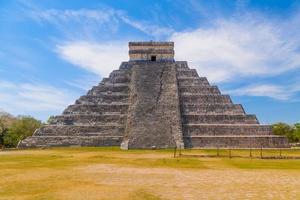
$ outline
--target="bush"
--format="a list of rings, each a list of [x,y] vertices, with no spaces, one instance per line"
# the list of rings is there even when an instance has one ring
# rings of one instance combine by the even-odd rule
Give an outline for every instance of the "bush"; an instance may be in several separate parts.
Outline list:
[[[300,123],[296,123],[295,125],[294,123],[293,133],[295,140],[295,142],[300,142]]]
[[[275,123],[277,124],[273,124],[272,127],[273,133],[277,135],[282,135],[287,137],[290,143],[291,142],[300,142],[300,123],[297,123],[292,126],[285,123]]]
[[[29,136],[32,136],[35,130],[41,126],[42,125],[41,121],[37,120],[32,117],[28,116],[21,116],[23,117],[19,117],[15,122],[14,121],[8,129],[6,134],[4,135],[3,140],[5,147],[16,147],[19,141],[24,139]]]
[[[16,120],[17,119],[10,115],[3,115],[5,116],[0,116],[0,147],[1,149],[4,145],[4,139],[5,135],[9,134],[8,133],[9,128],[13,122],[14,123]]]
[[[0,148],[1,146],[1,149],[4,144],[4,137],[7,133],[8,129],[3,118],[1,116],[0,121]]]

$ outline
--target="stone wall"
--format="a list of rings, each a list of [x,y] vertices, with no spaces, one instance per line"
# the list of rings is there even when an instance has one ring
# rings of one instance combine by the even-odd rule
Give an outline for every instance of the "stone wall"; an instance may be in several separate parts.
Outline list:
[[[152,56],[155,56],[157,61],[173,61],[174,59],[174,43],[172,42],[129,42],[129,53],[130,61],[150,61]]]
[[[282,136],[266,135],[261,136],[255,135],[250,135],[246,136],[236,135],[226,136],[222,135],[224,136],[200,136],[188,137],[184,137],[185,147],[188,148],[243,148],[279,148],[288,147],[287,141]]]

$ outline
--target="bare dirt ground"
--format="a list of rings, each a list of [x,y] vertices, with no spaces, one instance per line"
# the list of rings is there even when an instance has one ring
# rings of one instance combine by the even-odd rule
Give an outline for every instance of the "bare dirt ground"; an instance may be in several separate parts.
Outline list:
[[[74,200],[85,199],[176,199],[294,199],[300,199],[300,160],[270,160],[235,158],[172,158],[172,151],[129,151],[125,152],[114,149],[110,150],[93,148],[80,149],[59,149],[0,152],[0,199],[70,199]]]

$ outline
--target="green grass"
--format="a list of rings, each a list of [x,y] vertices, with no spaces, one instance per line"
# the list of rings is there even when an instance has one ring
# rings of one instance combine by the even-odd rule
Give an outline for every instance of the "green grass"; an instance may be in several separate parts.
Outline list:
[[[185,199],[190,197],[183,195],[183,191],[188,190],[192,200],[202,194],[213,195],[219,188],[226,189],[233,194],[237,191],[237,198],[257,199],[266,194],[261,189],[269,190],[274,193],[273,189],[278,186],[283,193],[283,197],[287,199],[292,198],[291,194],[298,194],[300,183],[300,159],[269,159],[247,158],[250,150],[235,150],[231,151],[232,158],[228,157],[228,150],[219,150],[220,157],[199,157],[199,155],[213,156],[217,154],[216,150],[183,150],[183,157],[173,158],[173,150],[135,150],[123,151],[116,147],[106,148],[55,148],[40,150],[20,150],[0,152],[0,199],[131,199]],[[253,190],[251,194],[258,192],[261,196],[255,196],[251,197],[245,196],[245,187],[248,183],[255,187],[246,190]],[[282,151],[282,156],[300,156],[300,151]],[[274,156],[279,155],[277,150],[263,150],[263,156]],[[261,151],[253,150],[252,154],[259,157]],[[293,180],[293,185],[286,184]],[[266,181],[271,177],[273,181]],[[228,179],[233,180],[228,183]]]

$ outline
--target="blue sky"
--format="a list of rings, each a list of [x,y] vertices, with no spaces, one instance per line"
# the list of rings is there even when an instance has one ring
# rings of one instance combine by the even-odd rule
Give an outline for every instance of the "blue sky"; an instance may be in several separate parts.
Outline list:
[[[128,60],[127,41],[170,40],[175,42],[175,59],[188,61],[190,68],[197,68],[199,76],[207,76],[212,84],[218,85],[222,92],[231,95],[234,103],[242,103],[247,113],[257,115],[260,122],[266,124],[281,121],[291,123],[300,122],[300,2],[285,0],[238,1],[226,0],[221,1],[191,0],[167,0],[163,1],[153,0],[116,0],[112,1],[58,0],[0,0],[0,109],[16,115],[31,115],[44,121],[51,115],[60,114],[67,105],[71,104],[93,86],[97,84],[123,61]]]

